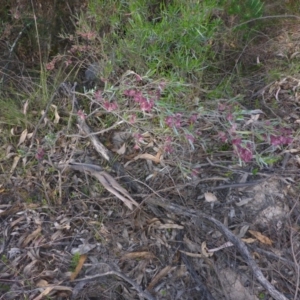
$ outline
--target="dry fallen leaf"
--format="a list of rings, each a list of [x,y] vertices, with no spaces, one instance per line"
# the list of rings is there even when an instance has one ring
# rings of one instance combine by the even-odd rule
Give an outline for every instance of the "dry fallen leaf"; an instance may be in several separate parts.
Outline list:
[[[106,189],[117,197],[121,200],[122,200],[125,205],[131,210],[133,209],[134,204],[137,208],[139,205],[121,185],[117,183],[117,182],[112,176],[105,172],[95,172],[91,174],[96,177],[100,182],[103,186]]]
[[[10,223],[10,227],[12,228],[25,219],[25,216],[23,215],[14,221]]]
[[[27,236],[22,245],[24,247],[25,247],[34,239],[40,234],[42,230],[41,226],[40,227],[39,225],[37,229]]]
[[[282,152],[283,153],[294,153],[292,154],[297,153],[300,151],[300,147],[299,149],[287,149]]]
[[[19,156],[15,156],[14,159],[12,167],[10,171],[10,173],[13,173],[21,157]]]
[[[217,198],[214,194],[210,192],[206,192],[204,195],[205,199],[205,201],[210,202],[216,202],[218,199]]]
[[[60,117],[57,110],[57,106],[52,104],[51,107],[54,108],[54,112],[55,116],[54,123],[57,124],[59,123]]]
[[[268,245],[270,245],[271,246],[273,242],[272,240],[265,236],[260,233],[261,232],[249,230],[250,235],[251,234],[258,240],[262,243]]]
[[[121,257],[121,261],[140,258],[149,259],[155,258],[155,255],[153,253],[146,251],[142,251],[140,252],[135,252],[127,253]]]
[[[49,284],[46,280],[42,279],[40,280],[36,283],[37,288],[38,287],[45,287],[49,285]]]
[[[160,282],[161,279],[171,273],[176,267],[167,266],[161,270],[151,281],[147,288],[147,290],[152,290],[158,282]]]
[[[243,238],[242,241],[248,244],[253,243],[257,240],[253,238]]]
[[[27,113],[28,106],[29,102],[29,100],[26,100],[25,104],[23,106],[23,114],[26,115]]]
[[[118,153],[120,155],[124,155],[126,151],[126,144],[125,143],[120,147],[121,148],[117,150],[116,153]]]
[[[159,152],[155,155],[157,156],[154,156],[150,154],[146,153],[138,155],[134,158],[134,160],[143,159],[147,159],[155,162],[156,163],[160,163],[161,152]]]
[[[200,247],[199,248],[199,244],[196,243],[191,240],[185,235],[184,236],[183,241],[188,249],[189,251],[194,252],[198,252]]]
[[[180,252],[190,257],[199,258],[203,258],[206,257],[202,254],[197,253],[193,253],[181,250],[179,250]]]
[[[97,178],[103,186],[106,189],[117,197],[131,210],[133,209],[133,205],[137,207],[139,207],[139,205],[130,195],[111,175],[104,171],[103,172],[100,166],[88,164],[80,163],[71,163],[66,166],[68,166],[72,168],[72,169],[80,171],[87,172],[91,175]],[[63,164],[59,164],[59,168],[63,168],[67,165]]]
[[[210,253],[208,250],[207,245],[206,247],[206,242],[203,242],[201,245],[201,254],[205,257],[209,257],[213,256],[213,253]]]
[[[25,140],[27,136],[28,131],[27,130],[26,128],[21,134],[19,141],[17,145],[18,146],[20,146]]]
[[[176,224],[162,224],[158,226],[158,229],[184,229],[184,226]]]
[[[44,291],[38,296],[33,299],[34,300],[41,300],[46,298],[44,297],[50,294],[50,292],[57,290],[55,291],[67,291],[71,293],[72,292],[72,288],[64,286],[54,285],[52,286],[46,287]]]
[[[9,208],[3,211],[0,211],[0,217],[4,217],[13,215],[18,212],[19,212],[24,209],[24,204],[18,203],[16,203]]]

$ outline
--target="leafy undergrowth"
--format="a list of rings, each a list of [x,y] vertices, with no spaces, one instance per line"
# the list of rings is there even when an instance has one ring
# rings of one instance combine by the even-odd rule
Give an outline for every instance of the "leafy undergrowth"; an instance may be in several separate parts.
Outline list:
[[[42,66],[39,88],[31,77],[23,78],[15,97],[7,84],[1,95],[1,174],[0,212],[1,228],[0,299],[271,299],[297,299],[299,295],[299,195],[299,92],[300,80],[295,76],[284,76],[263,85],[251,93],[252,85],[245,85],[245,96],[228,89],[228,84],[235,88],[237,84],[233,79],[242,76],[238,83],[252,79],[253,74],[263,75],[263,67],[247,75],[241,75],[246,61],[237,71],[241,73],[224,78],[214,72],[225,65],[217,51],[222,42],[225,50],[224,58],[235,47],[220,37],[228,18],[234,14],[242,22],[262,16],[261,1],[249,1],[248,17],[239,16],[238,1],[232,1],[231,6],[223,6],[223,16],[212,1],[195,2],[166,1],[160,6],[143,0],[127,4],[117,1],[91,1],[87,15],[81,14],[74,22],[77,33],[60,35],[70,44],[67,53],[54,55]],[[247,40],[257,29],[232,33],[234,42]],[[276,69],[277,65],[266,60],[264,67]],[[262,283],[260,269],[269,285]],[[230,60],[226,68],[233,67]]]

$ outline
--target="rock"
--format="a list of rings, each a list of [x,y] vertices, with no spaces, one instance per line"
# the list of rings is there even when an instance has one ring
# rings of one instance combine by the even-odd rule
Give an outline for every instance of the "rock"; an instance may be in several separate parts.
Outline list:
[[[91,88],[95,87],[96,86],[104,86],[104,82],[101,80],[102,72],[102,67],[100,63],[96,62],[89,65],[85,72],[84,83],[86,87]]]

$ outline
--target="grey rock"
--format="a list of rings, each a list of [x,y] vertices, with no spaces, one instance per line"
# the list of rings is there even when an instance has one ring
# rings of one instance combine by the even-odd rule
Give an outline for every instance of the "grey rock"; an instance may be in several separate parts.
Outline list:
[[[96,62],[91,64],[90,64],[86,70],[85,69],[84,82],[85,86],[86,86],[89,88],[91,88],[95,86],[95,85],[100,86],[104,86],[104,82],[101,80],[102,72],[102,67],[100,63]]]
[[[85,81],[88,82],[94,81],[98,80],[100,75],[101,75],[101,67],[99,63],[91,63],[93,64],[89,65],[85,72]]]

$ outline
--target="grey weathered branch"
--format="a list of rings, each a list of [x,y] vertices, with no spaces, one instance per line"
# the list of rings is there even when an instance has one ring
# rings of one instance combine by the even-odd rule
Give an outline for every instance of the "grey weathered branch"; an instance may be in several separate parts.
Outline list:
[[[91,164],[79,163],[71,162],[68,164],[60,164],[56,166],[60,169],[64,169],[68,167],[74,170],[85,172],[98,179],[105,189],[106,189],[113,194],[123,202],[128,208],[132,210],[134,206],[138,207],[139,205],[121,185],[109,174],[103,170],[100,166]]]
[[[97,280],[99,278],[107,276],[113,275],[117,276],[121,278],[128,283],[132,285],[134,289],[138,292],[141,297],[143,297],[148,300],[153,300],[157,299],[153,297],[148,291],[144,291],[141,287],[130,278],[124,274],[123,274],[120,272],[111,270],[107,272],[93,276],[90,276],[85,278],[74,280],[74,282],[88,282]]]
[[[281,293],[267,280],[251,255],[247,247],[244,242],[237,237],[227,228],[219,221],[212,217],[204,213],[197,210],[192,209],[188,209],[182,206],[166,202],[165,200],[161,199],[152,198],[147,200],[147,203],[158,206],[162,207],[168,211],[174,213],[178,215],[183,215],[194,218],[195,217],[204,219],[215,225],[220,232],[234,245],[248,264],[256,278],[260,283],[269,293],[274,299],[279,300],[289,300]]]

